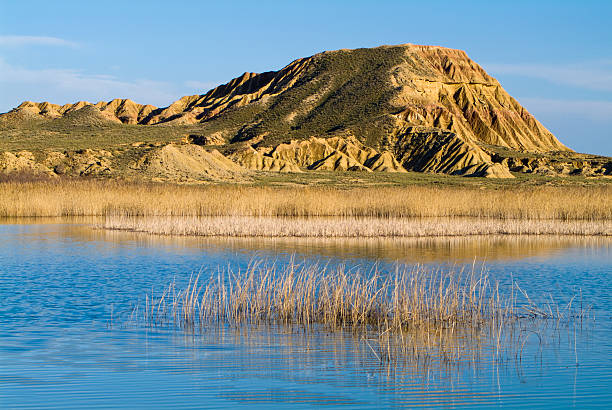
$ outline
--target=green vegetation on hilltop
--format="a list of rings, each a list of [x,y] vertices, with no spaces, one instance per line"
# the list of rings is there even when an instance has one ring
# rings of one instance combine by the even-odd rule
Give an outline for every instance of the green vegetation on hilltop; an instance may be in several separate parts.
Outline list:
[[[235,142],[252,138],[258,135],[267,135],[263,145],[274,145],[282,142],[349,129],[356,135],[367,139],[369,144],[378,141],[389,131],[384,126],[384,113],[390,110],[388,102],[393,92],[388,81],[389,71],[396,65],[401,63],[404,49],[397,47],[321,53],[314,57],[305,75],[292,87],[275,98],[272,102],[260,101],[240,107],[231,108],[210,120],[200,124],[175,125],[169,124],[150,126],[107,123],[77,123],[60,119],[50,121],[33,119],[16,123],[6,121],[0,122],[0,151],[43,150],[108,149],[137,142],[152,143],[177,141],[190,134],[206,135],[220,132]]]
[[[392,109],[389,103],[394,91],[389,82],[390,69],[402,62],[405,50],[399,47],[363,49],[346,51],[342,50],[320,54],[313,57],[306,73],[291,88],[279,95],[270,103],[263,101],[245,106],[228,110],[211,120],[203,124],[205,130],[213,132],[229,128],[237,129],[234,141],[247,140],[260,135],[267,135],[262,145],[273,145],[295,139],[301,139],[316,135],[322,135],[349,128],[355,135],[365,138],[369,145],[375,145],[389,131],[384,125],[385,114]]]

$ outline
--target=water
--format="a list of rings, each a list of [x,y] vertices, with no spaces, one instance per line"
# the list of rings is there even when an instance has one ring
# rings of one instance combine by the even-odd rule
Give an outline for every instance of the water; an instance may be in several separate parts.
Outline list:
[[[317,405],[360,407],[453,407],[498,406],[539,408],[560,407],[607,407],[612,401],[612,318],[610,241],[605,239],[547,238],[486,238],[427,240],[273,240],[172,238],[96,230],[84,223],[61,223],[52,220],[0,223],[0,408],[165,407],[311,407]],[[153,289],[159,289],[173,280],[184,285],[192,272],[220,266],[245,267],[254,257],[285,263],[294,253],[296,258],[367,268],[377,259],[384,269],[396,262],[437,266],[487,263],[492,277],[504,284],[516,279],[531,296],[563,303],[578,293],[591,304],[595,320],[579,331],[567,329],[541,347],[535,336],[528,339],[521,361],[494,362],[486,349],[477,363],[466,360],[448,366],[440,362],[381,365],[363,342],[342,334],[298,334],[279,329],[222,329],[194,335],[171,329],[153,329],[125,322],[126,315]]]

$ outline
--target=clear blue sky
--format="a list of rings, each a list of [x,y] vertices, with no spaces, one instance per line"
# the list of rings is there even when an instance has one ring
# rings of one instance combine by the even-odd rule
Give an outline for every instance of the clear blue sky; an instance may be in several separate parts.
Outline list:
[[[257,1],[191,2],[167,1],[56,1],[1,2],[0,7],[0,112],[6,112],[24,100],[64,103],[80,100],[97,101],[120,97],[131,98],[138,102],[164,106],[184,95],[201,93],[246,71],[258,72],[278,69],[295,59],[325,50],[407,43],[438,45],[462,49],[492,75],[564,143],[577,151],[612,155],[612,1],[434,1]]]

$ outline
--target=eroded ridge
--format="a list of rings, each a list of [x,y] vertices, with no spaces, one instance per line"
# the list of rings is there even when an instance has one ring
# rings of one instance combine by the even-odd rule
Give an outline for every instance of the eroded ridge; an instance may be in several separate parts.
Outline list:
[[[364,49],[330,51],[295,60],[280,70],[261,73],[246,73],[205,93],[186,96],[163,108],[139,104],[125,98],[93,103],[83,101],[65,105],[25,102],[10,112],[0,115],[0,135],[36,140],[44,155],[28,150],[8,150],[0,160],[0,171],[10,172],[21,167],[55,175],[57,169],[81,175],[82,167],[71,167],[64,158],[84,149],[102,149],[113,154],[108,165],[86,167],[85,175],[123,176],[137,169],[135,175],[150,179],[217,181],[235,179],[235,173],[248,174],[249,170],[278,172],[337,171],[422,172],[493,178],[513,178],[517,172],[554,176],[599,176],[612,174],[612,162],[609,158],[573,153],[501,87],[499,83],[462,51],[440,47],[406,44]],[[147,172],[150,168],[137,166],[152,155],[164,155],[168,151],[180,151],[184,163],[174,169],[194,166],[195,172],[174,172],[170,169]],[[83,146],[73,150],[52,150],[40,142],[39,133],[72,141],[72,136],[84,139]],[[96,138],[106,140],[102,147],[85,146],[92,129],[100,130]],[[240,167],[229,166],[221,173],[219,163],[227,164],[213,150],[237,163]],[[213,153],[214,161],[194,147],[162,147],[169,144],[198,146]],[[17,160],[10,155],[25,158],[30,154],[36,157],[35,161]],[[150,148],[161,151],[151,155]]]

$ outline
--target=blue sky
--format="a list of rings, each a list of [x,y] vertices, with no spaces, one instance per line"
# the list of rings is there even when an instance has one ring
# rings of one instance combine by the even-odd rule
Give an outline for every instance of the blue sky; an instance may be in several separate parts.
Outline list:
[[[438,45],[465,50],[563,142],[576,151],[612,155],[612,1],[514,1],[505,3],[494,1],[269,1],[261,0],[247,2],[229,1],[221,2],[115,1],[96,2],[62,1],[3,2],[0,6],[0,112],[6,112],[24,100],[64,103],[80,100],[96,101],[125,96],[138,102],[164,106],[184,95],[199,94],[246,71],[258,72],[279,69],[294,59],[326,50],[406,43]]]

